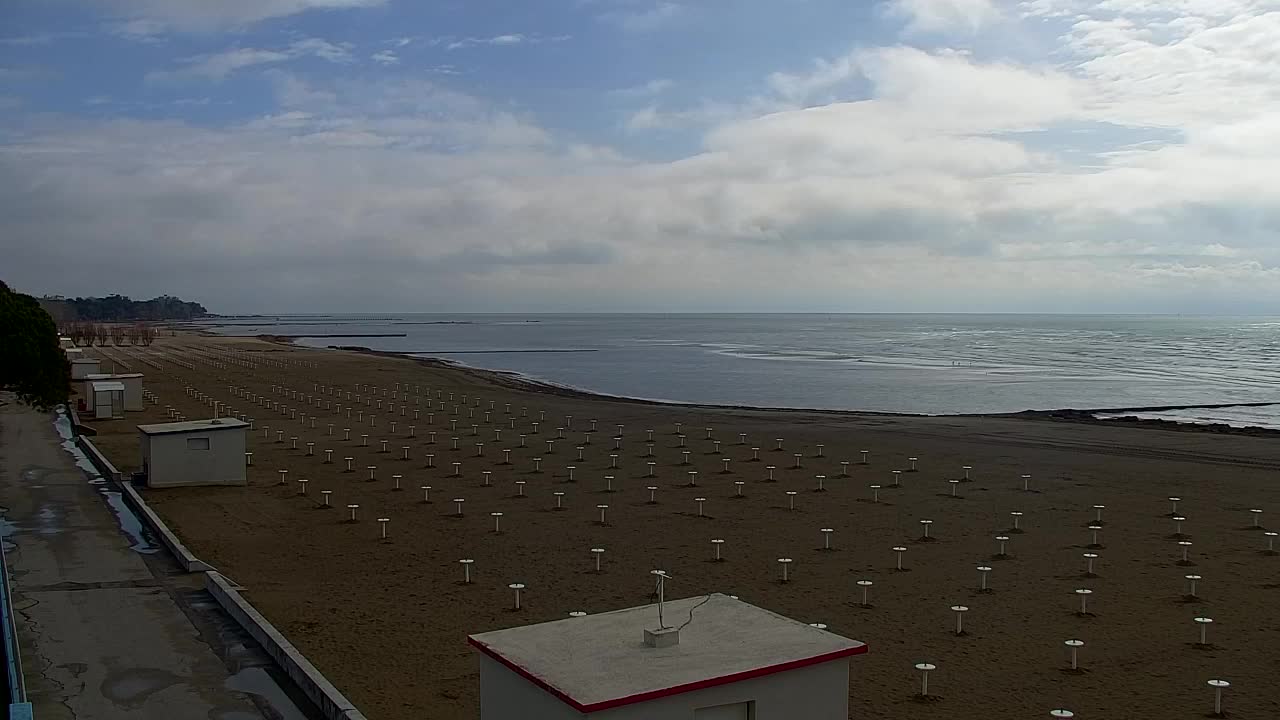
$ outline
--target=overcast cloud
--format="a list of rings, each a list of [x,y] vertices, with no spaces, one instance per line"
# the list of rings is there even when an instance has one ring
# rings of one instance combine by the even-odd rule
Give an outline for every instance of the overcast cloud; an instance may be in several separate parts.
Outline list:
[[[898,0],[870,7],[844,30],[830,28],[838,4],[809,0],[812,17],[788,18],[788,41],[769,52],[723,40],[725,27],[752,38],[785,3],[686,3],[640,0],[547,0],[555,12],[484,14],[481,2],[443,29],[405,0],[88,0],[61,4],[82,11],[85,36],[54,36],[60,26],[35,1],[18,0],[13,33],[0,49],[0,278],[29,293],[177,295],[202,301],[215,312],[736,310],[921,311],[1280,312],[1280,3],[1270,1]],[[116,45],[121,60],[76,76],[78,54]],[[815,36],[807,43],[789,37],[808,22]],[[687,57],[674,69],[667,56],[683,47]],[[122,35],[121,22],[149,32]]]

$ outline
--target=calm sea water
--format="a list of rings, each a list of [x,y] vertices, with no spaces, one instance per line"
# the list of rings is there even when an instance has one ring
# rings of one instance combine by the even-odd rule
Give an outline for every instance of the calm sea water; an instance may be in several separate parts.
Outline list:
[[[282,316],[230,319],[209,323],[219,332],[244,335],[277,334],[406,333],[405,337],[299,339],[312,346],[349,345],[442,358],[477,367],[514,371],[543,381],[615,395],[682,402],[943,414],[1009,412],[1027,409],[1101,408],[1280,401],[1280,318],[1229,318],[1150,316],[903,315],[461,315],[407,314],[374,316]],[[1280,427],[1280,406],[1150,413],[1183,421],[1209,421]]]

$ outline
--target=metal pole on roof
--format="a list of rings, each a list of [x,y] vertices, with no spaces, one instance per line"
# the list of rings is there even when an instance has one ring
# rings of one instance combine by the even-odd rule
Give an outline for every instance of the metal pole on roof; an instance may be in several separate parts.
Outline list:
[[[665,580],[670,578],[671,576],[661,569],[651,570],[651,574],[657,576],[658,580],[658,603],[659,625],[660,629],[666,628],[664,620],[664,584]]]

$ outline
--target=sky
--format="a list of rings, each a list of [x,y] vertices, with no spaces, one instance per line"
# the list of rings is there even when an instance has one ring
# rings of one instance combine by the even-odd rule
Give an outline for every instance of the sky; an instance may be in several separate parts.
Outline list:
[[[219,313],[352,312],[1131,312],[1280,314],[1280,0],[217,0],[3,0],[0,9],[0,279],[32,294],[182,296]]]

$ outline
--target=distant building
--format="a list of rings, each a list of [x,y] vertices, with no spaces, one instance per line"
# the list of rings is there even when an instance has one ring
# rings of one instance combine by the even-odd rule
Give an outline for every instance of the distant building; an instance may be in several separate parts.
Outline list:
[[[86,410],[91,412],[94,418],[107,420],[124,417],[126,388],[124,384],[118,381],[102,380],[86,381]]]
[[[86,409],[92,411],[94,407],[93,394],[89,391],[91,382],[109,380],[121,382],[124,386],[124,403],[122,409],[129,411],[141,411],[145,409],[145,399],[143,395],[143,373],[108,374],[100,373],[86,375],[85,380]]]
[[[480,651],[481,720],[732,720],[847,720],[849,657],[866,652],[866,645],[719,594],[665,602],[666,629],[659,629],[657,606],[652,605],[473,635],[468,641]]]
[[[233,418],[214,419],[143,425],[139,425],[143,472],[146,485],[153,487],[199,486],[204,485],[247,485],[245,454],[247,423]]]
[[[82,351],[77,350],[73,353],[71,350],[66,351],[71,364],[71,380],[85,380],[89,374],[100,374],[100,359],[89,357],[84,357]]]

